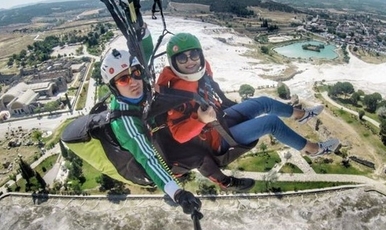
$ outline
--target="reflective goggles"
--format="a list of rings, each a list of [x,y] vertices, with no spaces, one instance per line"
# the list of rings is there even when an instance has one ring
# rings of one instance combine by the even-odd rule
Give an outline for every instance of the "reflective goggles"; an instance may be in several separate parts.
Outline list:
[[[129,85],[132,81],[132,79],[137,80],[142,80],[142,73],[141,68],[131,67],[133,68],[129,68],[128,71],[129,73],[122,76],[115,80],[115,83],[120,86],[124,86]],[[136,69],[131,69],[134,68]]]
[[[175,57],[176,61],[180,64],[184,64],[188,62],[188,59],[191,59],[193,61],[198,61],[200,58],[201,51],[197,49],[194,49],[190,51],[189,54],[183,53],[177,54]]]

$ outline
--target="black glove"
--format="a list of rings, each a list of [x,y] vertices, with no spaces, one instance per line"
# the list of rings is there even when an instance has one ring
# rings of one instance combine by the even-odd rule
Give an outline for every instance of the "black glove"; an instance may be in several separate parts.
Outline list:
[[[199,211],[201,207],[201,201],[192,194],[191,192],[183,190],[178,190],[180,191],[177,191],[174,198],[175,198],[176,203],[178,203],[182,208],[184,213],[187,214],[193,214],[195,210]]]

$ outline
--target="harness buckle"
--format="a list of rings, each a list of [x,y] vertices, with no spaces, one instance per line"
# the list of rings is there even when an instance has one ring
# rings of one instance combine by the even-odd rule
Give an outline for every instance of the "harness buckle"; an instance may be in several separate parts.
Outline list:
[[[152,129],[151,128],[151,132],[152,134],[160,130],[161,129],[165,128],[166,126],[166,124],[162,124],[162,125],[156,127]]]

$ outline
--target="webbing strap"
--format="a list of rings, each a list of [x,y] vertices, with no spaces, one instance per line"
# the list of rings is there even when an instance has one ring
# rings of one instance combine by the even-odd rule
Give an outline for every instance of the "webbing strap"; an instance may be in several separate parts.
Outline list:
[[[235,146],[239,145],[234,139],[225,129],[223,125],[217,120],[210,122],[209,125],[214,128],[231,147],[235,147]]]
[[[137,110],[122,110],[124,111],[118,110],[114,110],[110,111],[109,119],[112,121],[113,120],[123,116],[132,116],[140,118],[142,118],[142,112]]]
[[[155,81],[154,64],[154,59],[159,57],[165,54],[166,52],[166,51],[156,55],[156,53],[161,44],[163,39],[167,34],[172,34],[173,36],[173,33],[167,30],[166,25],[165,18],[163,13],[162,4],[162,0],[154,0],[153,9],[154,12],[155,10],[155,6],[157,5],[159,9],[161,16],[163,24],[163,29],[162,33],[158,38],[157,42],[154,48],[151,59],[150,60],[149,67],[150,71],[152,71],[153,80]]]

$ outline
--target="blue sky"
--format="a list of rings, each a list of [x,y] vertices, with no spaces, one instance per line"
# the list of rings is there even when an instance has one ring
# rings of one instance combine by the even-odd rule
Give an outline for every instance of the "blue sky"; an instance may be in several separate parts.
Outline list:
[[[3,8],[7,9],[15,6],[24,4],[37,3],[43,1],[41,0],[1,0],[0,8]]]

